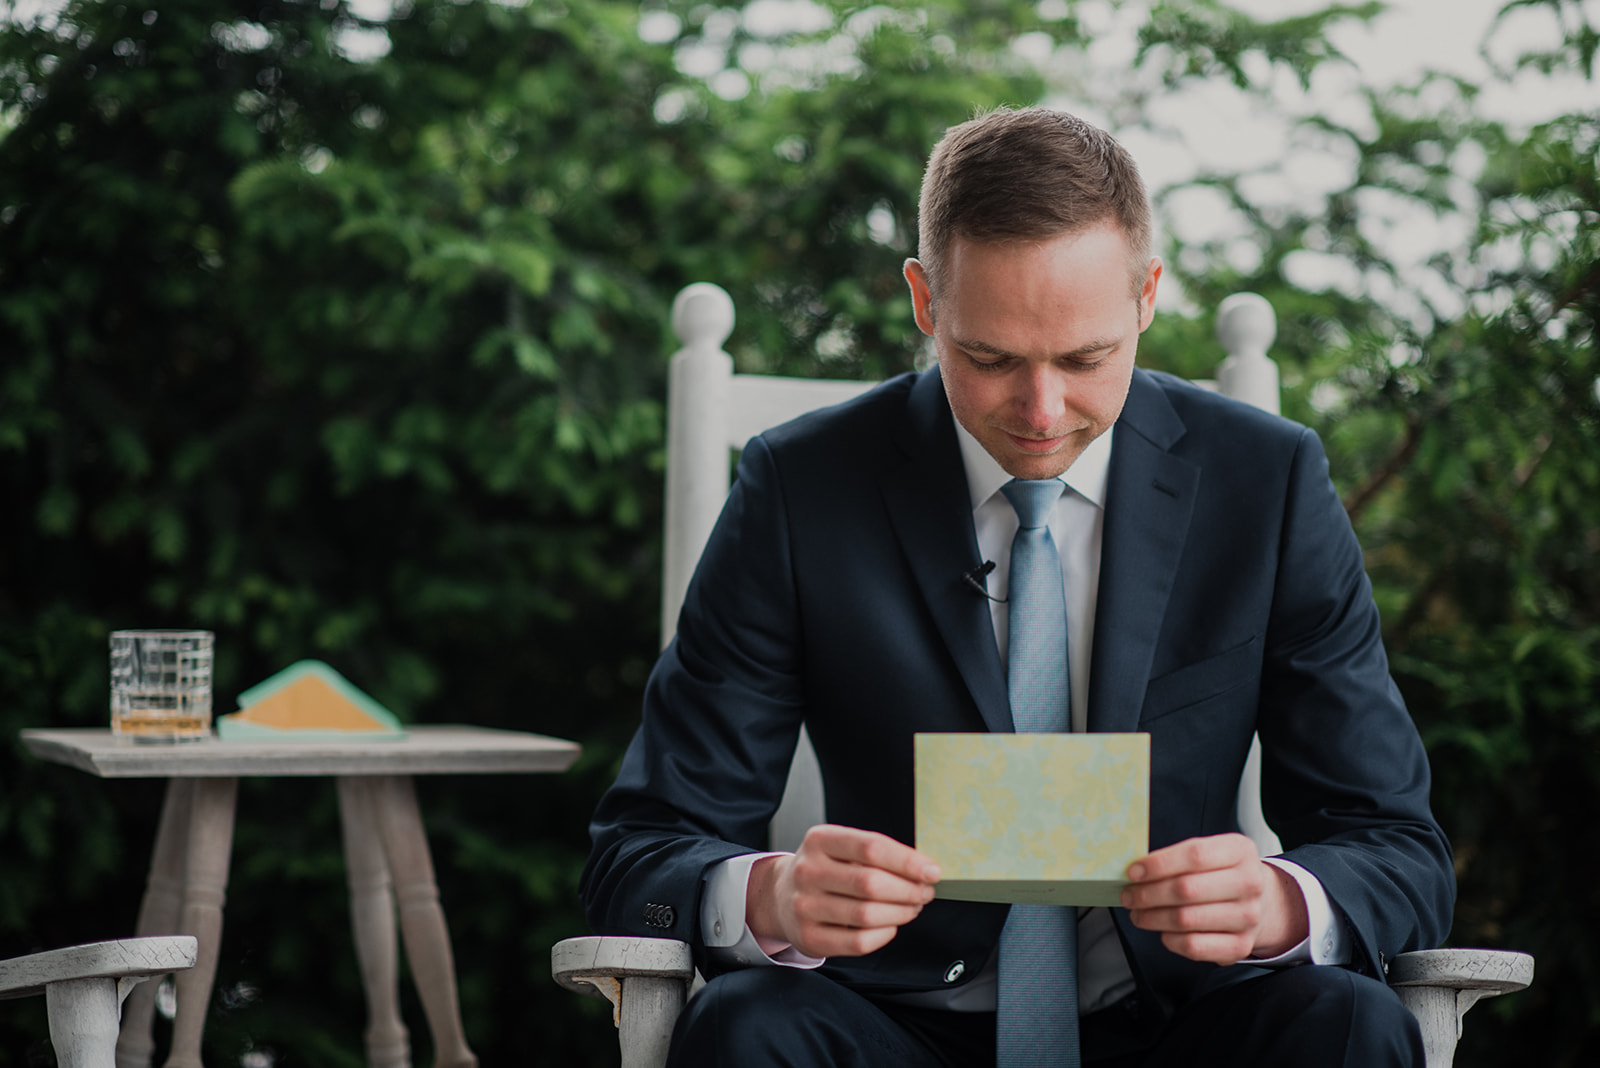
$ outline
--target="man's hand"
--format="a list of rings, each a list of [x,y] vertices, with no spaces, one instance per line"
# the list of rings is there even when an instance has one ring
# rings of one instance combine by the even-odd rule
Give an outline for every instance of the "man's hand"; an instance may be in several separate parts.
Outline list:
[[[786,942],[808,957],[860,956],[873,952],[892,940],[900,926],[914,919],[934,895],[933,886],[941,874],[930,858],[891,838],[875,832],[833,825],[811,827],[795,854],[762,858],[751,867],[746,900],[746,923],[757,939]]]
[[[1292,876],[1262,861],[1252,840],[1239,833],[1190,839],[1156,851],[1130,865],[1127,875],[1132,884],[1123,891],[1120,903],[1130,910],[1130,920],[1141,929],[1159,932],[1167,949],[1187,958],[1227,965],[1251,956],[1266,958],[1288,951],[1308,936],[1309,922],[1304,898]]]

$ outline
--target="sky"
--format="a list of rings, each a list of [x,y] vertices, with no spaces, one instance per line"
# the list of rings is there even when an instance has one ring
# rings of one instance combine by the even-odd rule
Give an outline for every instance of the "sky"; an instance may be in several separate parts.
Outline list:
[[[1487,69],[1479,53],[1502,0],[1387,0],[1390,9],[1367,27],[1352,24],[1335,32],[1334,41],[1355,63],[1355,69],[1330,67],[1319,71],[1308,106],[1334,111],[1356,82],[1379,85],[1410,79],[1425,66],[1462,74],[1480,82]],[[1600,110],[1600,88],[1578,81],[1536,83],[1532,78],[1513,86],[1498,87],[1480,102],[1486,115],[1516,122],[1536,122],[1566,102],[1580,100]],[[1094,39],[1087,55],[1095,70],[1114,71],[1134,55],[1134,34],[1147,4],[1080,0],[1075,11]],[[1552,20],[1541,8],[1517,13],[1501,23],[1487,40],[1491,58],[1504,62],[1519,49],[1551,43],[1554,33]],[[749,0],[742,21],[747,28],[814,30],[828,18],[812,0]],[[1197,131],[1197,139],[1218,146],[1238,146],[1243,139],[1218,135],[1237,128],[1237,116],[1230,110],[1218,113],[1214,99],[1197,99],[1184,121]],[[1229,0],[1232,6],[1264,21],[1315,10],[1333,0]],[[0,18],[30,19],[60,8],[66,0],[0,0]],[[365,18],[383,20],[393,9],[395,0],[351,0],[351,9]],[[351,40],[349,52],[385,52],[387,45],[380,32]],[[1564,0],[1585,13],[1591,22],[1600,24],[1600,0]],[[1040,10],[1067,9],[1066,0],[1039,0]],[[646,12],[640,35],[650,38],[652,13]]]
[[[1388,84],[1411,78],[1424,66],[1460,74],[1479,82],[1489,70],[1479,51],[1486,45],[1491,59],[1505,65],[1521,50],[1552,46],[1558,39],[1555,23],[1545,11],[1536,9],[1516,12],[1495,26],[1494,16],[1505,0],[1391,0],[1390,10],[1366,27],[1348,27],[1335,35],[1335,41],[1358,65],[1361,78],[1373,84]],[[1480,103],[1486,115],[1506,121],[1534,122],[1549,116],[1552,108],[1577,99],[1600,105],[1600,92],[1578,79],[1536,85],[1532,79],[1490,92]],[[1236,6],[1258,17],[1281,17],[1284,13],[1316,7],[1296,0],[1236,0]],[[1600,21],[1600,2],[1581,0],[1580,6],[1591,22]],[[1328,82],[1318,90],[1326,97],[1336,93],[1339,79],[1330,71]]]
[[[1486,66],[1478,53],[1502,0],[1387,0],[1390,9],[1369,27],[1346,27],[1335,34],[1335,41],[1356,64],[1360,71],[1324,71],[1314,89],[1320,106],[1327,107],[1357,78],[1375,85],[1405,80],[1427,66],[1481,78]],[[1134,53],[1133,33],[1143,16],[1143,3],[1115,3],[1111,0],[1081,0],[1075,11],[1096,38],[1089,57],[1096,68],[1112,69]],[[1486,113],[1509,120],[1536,121],[1562,100],[1582,99],[1600,108],[1600,89],[1577,82],[1507,87],[1489,95],[1483,102]],[[1553,33],[1551,20],[1541,9],[1519,12],[1503,22],[1489,40],[1490,56],[1503,61],[1519,48],[1550,42]],[[751,0],[745,6],[743,23],[777,29],[817,29],[818,7],[809,0]],[[1259,19],[1275,19],[1318,9],[1333,0],[1230,0],[1231,5]],[[66,0],[0,0],[0,19],[31,19],[61,8]],[[351,0],[351,8],[364,18],[386,19],[396,0]],[[1564,0],[1585,12],[1591,22],[1600,23],[1600,0]],[[387,43],[370,38],[353,49],[384,51]],[[1039,0],[1040,9],[1066,8],[1066,0]],[[1199,124],[1217,126],[1223,121],[1214,116]]]
[[[1358,89],[1413,84],[1426,68],[1458,75],[1485,88],[1475,107],[1477,114],[1521,130],[1560,114],[1586,109],[1600,113],[1600,88],[1577,77],[1555,79],[1528,73],[1507,84],[1490,84],[1491,62],[1508,68],[1519,53],[1553,47],[1560,35],[1548,9],[1523,10],[1496,24],[1495,16],[1505,0],[1391,0],[1390,9],[1367,26],[1353,21],[1332,33],[1332,41],[1350,61],[1319,66],[1306,91],[1287,70],[1274,75],[1272,102],[1242,94],[1223,82],[1153,97],[1143,117],[1155,128],[1117,130],[1154,190],[1209,170],[1251,172],[1244,189],[1256,204],[1304,207],[1352,181],[1355,153],[1335,138],[1292,127],[1284,115],[1321,114],[1361,131],[1370,123]],[[1344,259],[1308,251],[1295,253],[1284,266],[1290,281],[1310,291],[1333,287],[1350,294],[1375,297],[1425,331],[1430,317],[1424,302],[1448,318],[1465,309],[1461,289],[1426,265],[1433,254],[1455,250],[1464,256],[1472,232],[1469,214],[1436,216],[1379,190],[1360,191],[1361,232],[1399,264],[1414,292],[1400,292],[1389,279],[1361,273]],[[1197,187],[1172,196],[1163,203],[1162,224],[1189,242],[1222,241],[1236,267],[1248,271],[1259,254],[1249,242],[1225,240],[1244,229],[1218,192]],[[1076,8],[1093,41],[1082,60],[1093,83],[1115,82],[1134,57],[1140,9],[1103,0],[1086,0]],[[1308,0],[1233,0],[1234,6],[1259,19],[1276,19],[1325,6]],[[1168,310],[1189,310],[1181,289],[1165,285],[1157,302]],[[1080,104],[1084,116],[1116,130],[1115,116]],[[1591,23],[1600,23],[1600,0],[1581,0],[1581,8]],[[1465,155],[1451,162],[1465,175],[1482,161]],[[1461,182],[1463,204],[1470,190]]]
[[[1064,88],[1045,102],[1071,110],[1115,132],[1133,154],[1154,191],[1209,171],[1246,173],[1243,189],[1256,205],[1313,208],[1328,193],[1351,185],[1357,156],[1348,142],[1291,123],[1294,116],[1317,114],[1364,133],[1372,124],[1359,89],[1413,84],[1426,69],[1457,75],[1476,85],[1488,85],[1493,63],[1507,69],[1519,53],[1553,47],[1561,35],[1547,6],[1522,11],[1495,22],[1504,0],[1390,0],[1388,10],[1366,25],[1352,19],[1332,32],[1331,40],[1350,62],[1321,64],[1306,88],[1288,70],[1270,71],[1260,56],[1251,76],[1271,80],[1272,100],[1241,93],[1223,79],[1187,84],[1180,93],[1154,91],[1156,76],[1132,66],[1149,0],[1082,0],[1071,7],[1090,43],[1084,48],[1056,48],[1045,34],[1024,35],[1013,47]],[[1362,235],[1387,252],[1414,290],[1399,292],[1391,279],[1365,275],[1339,256],[1297,252],[1285,267],[1293,283],[1315,290],[1331,287],[1378,299],[1426,331],[1429,305],[1448,317],[1464,309],[1460,288],[1426,265],[1433,254],[1450,249],[1465,257],[1472,226],[1471,211],[1440,217],[1381,190],[1363,189],[1358,195]],[[848,71],[851,22],[872,17],[870,8],[851,16],[842,33],[826,44],[786,52],[758,42],[739,47],[738,62],[728,69],[728,41],[737,27],[774,40],[786,32],[826,30],[832,20],[814,0],[751,0],[740,14],[724,9],[707,18],[701,43],[679,48],[677,65],[731,99],[749,92],[751,78],[783,77],[787,67]],[[1578,78],[1556,79],[1527,74],[1508,84],[1489,85],[1475,105],[1476,114],[1518,129],[1585,107],[1600,113],[1600,89]],[[1216,191],[1191,187],[1164,199],[1159,215],[1167,228],[1188,242],[1219,242],[1235,267],[1248,272],[1260,252],[1243,237],[1245,226]],[[1231,0],[1231,5],[1263,22],[1327,7],[1328,0]],[[680,28],[676,16],[657,10],[642,17],[639,34],[647,40],[672,41]],[[1471,208],[1468,176],[1483,162],[1466,151],[1450,161],[1461,175],[1459,201]],[[1158,302],[1169,310],[1191,310],[1176,284],[1163,286]],[[1600,23],[1600,0],[1564,0],[1592,23]],[[669,122],[685,105],[668,93],[658,104],[657,116]],[[1068,0],[1037,0],[1041,15],[1068,15]],[[1149,102],[1139,114],[1127,114],[1125,101],[1138,97]]]
[[[1353,21],[1333,32],[1332,41],[1352,62],[1319,66],[1307,91],[1285,70],[1272,75],[1272,102],[1239,93],[1220,79],[1176,93],[1155,93],[1141,118],[1151,130],[1118,123],[1115,102],[1126,90],[1149,89],[1152,75],[1133,71],[1131,63],[1149,0],[1081,0],[1072,9],[1092,42],[1084,50],[1052,50],[1043,34],[1019,40],[1017,51],[1083,89],[1051,101],[1119,133],[1155,190],[1208,170],[1249,172],[1245,190],[1255,204],[1304,206],[1349,182],[1355,158],[1348,147],[1285,122],[1285,115],[1323,114],[1360,130],[1367,119],[1358,88],[1411,83],[1427,68],[1461,75],[1475,84],[1487,85],[1491,62],[1507,65],[1519,52],[1554,45],[1559,33],[1547,6],[1517,12],[1496,24],[1495,15],[1506,0],[1389,0],[1389,9],[1367,26]],[[1460,297],[1421,266],[1434,252],[1466,243],[1467,220],[1433,217],[1374,192],[1361,204],[1364,232],[1401,263],[1414,263],[1428,299],[1447,314],[1460,310]],[[678,49],[679,68],[707,79],[713,89],[732,98],[750,91],[750,75],[764,78],[790,64],[847,70],[853,61],[846,33],[797,57],[758,40],[742,46],[735,69],[724,69],[729,50],[715,43]],[[1571,76],[1563,81],[1529,74],[1509,84],[1490,85],[1476,103],[1478,114],[1520,127],[1584,108],[1600,113],[1600,87]],[[786,31],[826,29],[831,17],[815,0],[749,0],[741,10],[713,10],[704,37],[729,36],[738,25],[774,41]],[[1164,202],[1163,224],[1189,242],[1225,239],[1242,229],[1218,194],[1194,188]],[[1332,257],[1296,253],[1290,280],[1311,289],[1334,285],[1354,294],[1384,283],[1355,276],[1353,267]],[[1263,21],[1321,9],[1330,0],[1229,0],[1233,6]],[[339,41],[347,56],[362,58],[387,52],[387,38],[381,29],[349,31]],[[646,40],[674,39],[678,19],[659,10],[642,14],[639,31]],[[58,9],[66,0],[0,0],[0,17],[26,18]],[[392,11],[395,0],[351,0],[361,17],[381,21]],[[1563,0],[1594,24],[1600,24],[1600,0]],[[1231,241],[1227,255],[1246,271],[1253,251],[1245,241]],[[1162,304],[1183,309],[1183,294],[1174,286],[1163,286]],[[1041,13],[1067,14],[1068,0],[1037,0]],[[658,101],[657,115],[667,120],[682,101]],[[874,18],[868,7],[848,21]],[[1474,160],[1452,161],[1469,170]],[[240,23],[237,32],[261,29]]]
[[[1276,80],[1277,103],[1293,112],[1325,114],[1359,126],[1363,112],[1355,90],[1362,85],[1377,87],[1413,82],[1426,68],[1461,75],[1474,83],[1488,85],[1491,60],[1506,65],[1521,51],[1553,46],[1558,38],[1553,20],[1542,10],[1522,11],[1496,25],[1493,18],[1505,0],[1390,0],[1390,10],[1366,26],[1353,21],[1335,30],[1332,39],[1352,64],[1327,63],[1318,69],[1306,93],[1284,72]],[[1264,162],[1282,157],[1282,144],[1258,122],[1261,110],[1222,86],[1161,102],[1161,121],[1181,131],[1200,163]],[[1575,77],[1551,79],[1529,74],[1512,83],[1489,85],[1477,104],[1480,115],[1523,127],[1580,107],[1600,110],[1600,87]],[[1120,17],[1105,0],[1090,0],[1078,9],[1105,29],[1090,48],[1089,62],[1093,68],[1115,70],[1133,57],[1137,14],[1124,8]],[[1234,6],[1260,19],[1280,18],[1322,6],[1302,0],[1233,0]],[[1185,168],[1176,160],[1166,163],[1156,151],[1151,184],[1180,175]],[[1600,23],[1600,0],[1582,0],[1590,20]]]

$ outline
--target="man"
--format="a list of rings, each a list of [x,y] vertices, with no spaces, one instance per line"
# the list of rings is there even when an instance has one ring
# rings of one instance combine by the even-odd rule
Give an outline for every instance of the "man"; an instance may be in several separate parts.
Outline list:
[[[920,203],[919,256],[905,267],[918,324],[936,345],[938,370],[894,379],[854,402],[798,420],[754,439],[646,695],[643,724],[596,816],[583,896],[595,931],[684,938],[710,981],[680,1019],[673,1064],[962,1065],[1421,1064],[1417,1029],[1381,980],[1386,957],[1443,940],[1455,898],[1449,847],[1429,811],[1427,758],[1389,676],[1360,554],[1311,431],[1133,366],[1138,335],[1150,324],[1162,263],[1151,255],[1149,201],[1131,159],[1108,135],[1064,113],[1031,109],[995,112],[949,130],[929,162]],[[1036,961],[1039,937],[1013,938],[1021,909],[933,898],[939,871],[912,847],[912,734],[1024,729],[1023,676],[1037,676],[1037,631],[1029,615],[1026,642],[1008,640],[1043,573],[1064,628],[1058,729],[1151,733],[1151,853],[1130,867],[1122,905],[1057,922]],[[802,722],[821,763],[830,823],[812,830],[794,855],[761,852]],[[1234,825],[1235,792],[1253,731],[1264,745],[1263,805],[1286,850],[1266,863]],[[1011,586],[1012,545],[1024,525],[1050,544],[1049,565]],[[1024,524],[1019,496],[1044,483],[1052,505]],[[1047,1036],[1027,1023],[1065,1015],[1071,1022]]]

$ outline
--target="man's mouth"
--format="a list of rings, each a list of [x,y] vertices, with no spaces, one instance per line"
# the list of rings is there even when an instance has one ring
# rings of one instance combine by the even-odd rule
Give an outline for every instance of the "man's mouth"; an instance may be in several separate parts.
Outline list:
[[[1005,432],[1015,448],[1023,452],[1037,454],[1045,454],[1055,451],[1066,441],[1067,435],[1044,438],[1017,435],[1009,432]]]

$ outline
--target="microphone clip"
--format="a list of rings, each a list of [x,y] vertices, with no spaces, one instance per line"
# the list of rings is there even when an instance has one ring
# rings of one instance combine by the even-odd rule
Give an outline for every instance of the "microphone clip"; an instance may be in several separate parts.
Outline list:
[[[993,561],[987,560],[977,567],[962,574],[961,581],[975,592],[984,597],[997,603],[1006,603],[1004,599],[992,597],[987,591],[982,581],[997,567]]]

